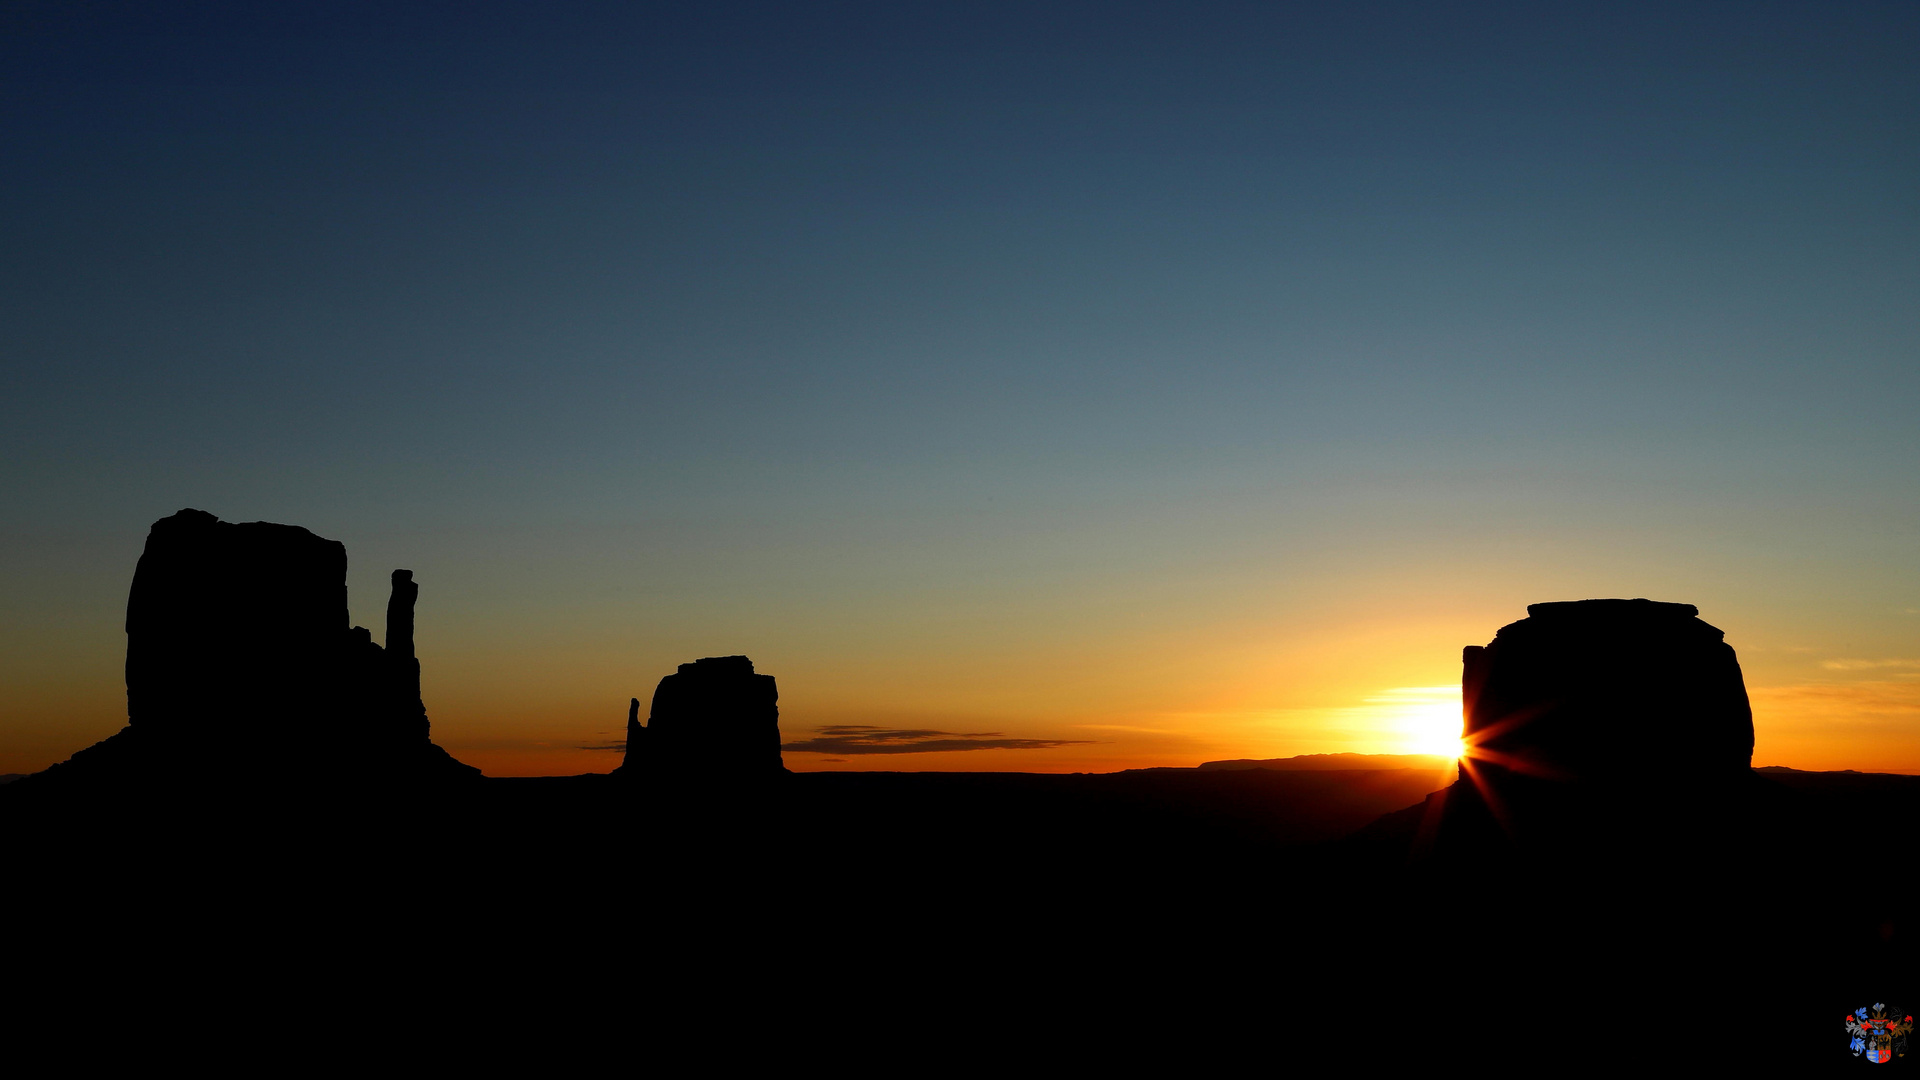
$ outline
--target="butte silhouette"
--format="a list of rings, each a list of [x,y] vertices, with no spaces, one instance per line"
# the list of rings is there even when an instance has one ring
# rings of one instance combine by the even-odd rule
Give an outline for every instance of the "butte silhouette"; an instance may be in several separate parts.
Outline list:
[[[55,786],[155,783],[202,788],[255,785],[274,790],[320,783],[402,788],[478,779],[479,771],[456,761],[432,742],[412,636],[418,587],[409,570],[394,570],[383,648],[364,627],[348,626],[345,547],[296,526],[267,523],[226,523],[203,511],[186,509],[153,524],[135,571],[126,616],[128,724],[121,732],[19,785],[26,790]]]
[[[1499,850],[1549,857],[1580,857],[1623,844],[1660,846],[1661,823],[1760,797],[1750,768],[1754,739],[1752,714],[1737,658],[1721,630],[1700,620],[1695,606],[1633,598],[1530,604],[1529,617],[1501,628],[1490,645],[1464,647],[1462,684],[1467,752],[1458,782],[1428,799],[1420,854],[1490,854]]]
[[[778,718],[778,692],[775,677],[755,673],[752,661],[746,656],[708,657],[678,666],[678,671],[662,678],[652,698],[648,724],[640,724],[638,698],[630,701],[623,763],[614,773],[627,778],[692,776],[752,778],[784,773]]]
[[[345,546],[289,524],[224,522],[204,511],[187,509],[153,524],[135,572],[128,603],[126,675],[129,723],[120,733],[17,785],[19,790],[159,784],[203,790],[253,785],[276,793],[300,786],[375,786],[396,793],[480,779],[479,770],[457,761],[431,741],[414,642],[414,610],[420,592],[411,570],[393,570],[384,647],[363,627],[348,625]],[[775,678],[757,673],[746,656],[701,658],[662,678],[653,698],[650,724],[639,724],[637,699],[631,704],[625,762],[615,773],[630,781],[765,777],[783,773]]]

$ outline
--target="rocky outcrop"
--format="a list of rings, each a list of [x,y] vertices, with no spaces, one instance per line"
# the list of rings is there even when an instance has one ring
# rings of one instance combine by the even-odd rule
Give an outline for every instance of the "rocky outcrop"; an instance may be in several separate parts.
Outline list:
[[[751,660],[745,656],[709,657],[679,665],[677,673],[664,676],[653,695],[648,724],[639,725],[637,697],[630,706],[626,757],[619,772],[626,776],[747,778],[785,773],[778,727],[777,689],[774,677],[755,673]]]
[[[1529,605],[1529,617],[1501,628],[1490,645],[1466,647],[1462,657],[1467,751],[1459,781],[1382,826],[1381,836],[1417,827],[1413,851],[1446,861],[1521,849],[1555,859],[1684,859],[1686,836],[1732,836],[1724,819],[1753,818],[1752,715],[1736,656],[1720,630],[1700,620],[1694,606],[1645,600],[1599,599]]]
[[[646,760],[646,740],[648,732],[639,719],[640,702],[638,698],[631,698],[626,724],[625,753],[622,766],[613,771],[618,772],[630,763],[637,763]]]
[[[1560,779],[1591,778],[1626,767],[1699,776],[1743,774],[1750,766],[1754,738],[1751,711],[1736,656],[1720,630],[1699,619],[1694,605],[1634,600],[1600,599],[1529,605],[1529,618],[1502,627],[1488,646],[1466,646],[1462,659],[1467,738],[1476,755],[1495,767]]]
[[[126,670],[129,724],[123,732],[43,774],[70,782],[110,773],[129,780],[164,776],[201,783],[258,779],[382,778],[405,783],[425,778],[478,776],[431,743],[413,644],[413,609],[418,590],[408,570],[394,571],[384,650],[365,628],[348,626],[345,548],[297,526],[259,522],[236,525],[191,508],[155,523],[135,571],[128,607]]]

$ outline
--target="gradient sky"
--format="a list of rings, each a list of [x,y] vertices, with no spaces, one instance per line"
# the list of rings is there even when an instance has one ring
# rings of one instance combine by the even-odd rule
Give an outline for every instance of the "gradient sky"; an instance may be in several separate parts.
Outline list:
[[[1457,704],[1458,654],[1541,600],[1632,595],[1695,603],[1739,651],[1757,708],[1757,764],[1920,771],[1920,8],[1912,4],[1497,4],[281,4],[6,4],[0,17],[0,772],[42,769],[124,724],[124,598],[149,523],[183,507],[301,525],[348,545],[353,616],[379,633],[389,569],[416,570],[426,698],[437,741],[493,774],[605,771],[631,697],[695,656],[744,653],[779,680],[787,739],[861,727],[1061,745],[906,754],[787,754],[790,767],[1089,770],[1292,753],[1419,750]]]

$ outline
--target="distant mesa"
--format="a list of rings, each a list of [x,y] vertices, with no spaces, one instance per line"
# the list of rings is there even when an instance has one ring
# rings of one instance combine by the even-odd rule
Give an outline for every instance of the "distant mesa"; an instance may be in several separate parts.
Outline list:
[[[663,677],[653,695],[647,724],[640,724],[638,698],[630,700],[625,759],[615,773],[632,778],[645,776],[659,778],[728,776],[742,778],[785,774],[778,723],[778,689],[774,676],[758,674],[747,656],[707,657],[679,665],[677,672]]]
[[[431,741],[413,639],[413,613],[418,591],[410,570],[393,571],[385,647],[375,644],[368,629],[348,626],[345,547],[300,527],[262,522],[231,524],[201,510],[186,509],[153,524],[134,575],[126,617],[128,724],[121,732],[39,775],[52,783],[111,777],[118,780],[279,781],[302,778],[381,779],[399,783],[479,777],[479,770],[458,762]]]
[[[1419,754],[1411,755],[1335,753],[1305,755],[1271,759],[1238,759],[1204,762],[1197,768],[1209,771],[1226,771],[1260,769],[1282,771],[1335,771],[1413,769],[1448,771],[1454,769],[1455,761],[1445,756]]]

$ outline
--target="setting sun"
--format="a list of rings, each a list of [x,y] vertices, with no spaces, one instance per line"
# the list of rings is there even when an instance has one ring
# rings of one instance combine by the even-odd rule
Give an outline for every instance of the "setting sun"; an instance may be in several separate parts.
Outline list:
[[[1404,752],[1431,754],[1457,758],[1464,753],[1462,704],[1459,686],[1394,687],[1380,695],[1366,699],[1366,705],[1381,719],[1383,728],[1396,734],[1404,747]]]

